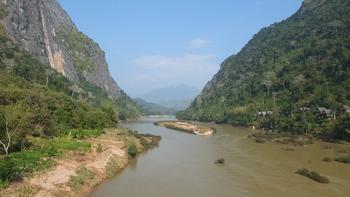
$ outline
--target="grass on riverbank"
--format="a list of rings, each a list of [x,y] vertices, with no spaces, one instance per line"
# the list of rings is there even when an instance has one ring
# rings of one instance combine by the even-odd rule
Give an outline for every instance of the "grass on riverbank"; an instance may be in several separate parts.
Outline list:
[[[114,176],[124,168],[127,162],[125,159],[117,156],[112,156],[106,166],[106,172],[107,178],[112,178]]]
[[[157,136],[149,134],[141,134],[136,131],[133,131],[129,129],[125,128],[118,128],[117,130],[111,129],[104,130],[107,135],[115,136],[123,138],[122,139],[125,143],[125,147],[124,147],[128,152],[130,157],[133,157],[144,150],[145,150],[158,146],[160,139],[161,141],[161,136]]]
[[[136,132],[123,128],[118,128],[118,129],[92,130],[81,129],[77,130],[70,130],[64,133],[66,134],[58,137],[48,138],[32,137],[30,136],[26,137],[26,147],[23,151],[12,153],[6,156],[0,156],[0,189],[6,188],[10,183],[19,181],[24,177],[30,177],[35,172],[41,172],[46,170],[55,165],[55,160],[68,157],[74,153],[84,154],[91,151],[92,146],[88,139],[97,137],[104,133],[108,135],[114,136],[124,142],[125,146],[124,148],[129,151],[131,158],[143,150],[150,148],[158,144],[160,137],[151,135],[139,134]],[[97,152],[102,152],[102,146],[95,147]]]
[[[79,191],[81,188],[82,187],[87,184],[88,185],[93,185],[94,183],[95,173],[89,170],[85,167],[81,167],[77,169],[76,174],[75,176],[71,176],[69,182],[68,181],[68,186],[74,190],[72,191]]]
[[[330,183],[330,181],[327,177],[323,176],[318,173],[313,171],[309,171],[308,169],[304,168],[302,169],[298,169],[300,170],[296,171],[297,174],[307,177],[317,182],[322,183]]]
[[[30,146],[25,150],[20,152],[12,153],[6,156],[2,156],[2,158],[0,161],[0,189],[8,186],[12,182],[21,180],[24,177],[29,177],[32,173],[37,172],[44,171],[49,168],[53,166],[55,162],[53,160],[54,158],[58,158],[68,154],[69,152],[76,151],[81,152],[85,152],[89,151],[91,147],[90,143],[68,137],[43,138],[27,137],[27,141]]]
[[[314,139],[313,138],[309,136],[305,136],[295,135],[287,133],[265,132],[258,132],[247,136],[250,138],[254,139],[256,143],[274,142],[287,145],[296,146],[304,146],[309,145],[314,143]]]
[[[335,161],[347,164],[350,164],[350,155],[346,155],[348,156],[344,156],[338,157],[334,159]]]

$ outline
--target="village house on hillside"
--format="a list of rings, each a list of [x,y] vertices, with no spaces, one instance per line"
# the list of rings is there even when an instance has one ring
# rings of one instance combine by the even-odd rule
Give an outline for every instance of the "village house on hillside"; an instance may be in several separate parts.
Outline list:
[[[307,112],[311,110],[309,107],[302,107],[298,109],[300,110],[298,111],[303,112]]]
[[[322,115],[328,117],[334,117],[335,115],[333,112],[333,110],[325,108],[326,107],[319,107],[318,110],[321,116]]]
[[[350,113],[350,107],[346,105],[343,105],[341,108],[341,112],[344,113]]]
[[[273,113],[272,111],[260,111],[259,113],[258,111],[258,116],[263,117],[271,116]]]

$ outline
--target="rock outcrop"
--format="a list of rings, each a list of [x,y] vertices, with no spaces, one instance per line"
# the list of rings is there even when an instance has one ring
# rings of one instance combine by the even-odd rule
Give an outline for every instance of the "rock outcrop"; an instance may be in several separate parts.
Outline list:
[[[69,16],[63,9],[56,0],[0,0],[1,5],[6,11],[6,16],[2,22],[9,37],[21,47],[28,51],[32,55],[36,57],[42,62],[48,64],[53,68],[74,82],[78,84],[84,81],[90,82],[92,84],[103,89],[111,99],[115,99],[124,94],[112,78],[109,73],[104,53],[96,43],[78,30]]]

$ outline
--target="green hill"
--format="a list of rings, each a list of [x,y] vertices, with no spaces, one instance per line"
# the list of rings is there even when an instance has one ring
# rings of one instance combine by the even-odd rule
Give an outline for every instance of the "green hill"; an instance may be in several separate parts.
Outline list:
[[[117,100],[110,99],[105,91],[98,87],[84,80],[79,83],[72,82],[67,78],[53,69],[48,65],[42,63],[12,41],[7,35],[2,25],[0,25],[0,131],[0,140],[7,143],[8,139],[6,132],[7,130],[11,131],[11,139],[9,152],[19,151],[23,148],[26,140],[24,137],[30,135],[35,136],[48,137],[57,136],[71,129],[99,129],[112,127],[116,126],[119,120],[134,118],[140,115],[140,109],[130,99],[124,92]],[[7,14],[4,9],[0,9],[0,18]],[[3,146],[0,146],[1,152],[3,153]]]
[[[220,70],[208,84],[187,110],[178,114],[178,118],[220,122],[244,126],[254,125],[261,128],[298,133],[316,133],[329,134],[333,137],[344,138],[349,133],[350,127],[349,113],[344,113],[350,104],[350,0],[305,0],[302,6],[293,16],[279,23],[274,24],[259,31],[239,53],[228,58],[222,63]],[[259,116],[257,112],[269,112],[269,116]],[[329,110],[322,110],[322,108],[329,109],[333,112],[328,114]]]
[[[134,98],[136,99],[132,99],[140,106],[141,106],[142,110],[145,115],[171,115],[175,114],[175,110],[159,105],[154,103],[148,102],[140,98]]]

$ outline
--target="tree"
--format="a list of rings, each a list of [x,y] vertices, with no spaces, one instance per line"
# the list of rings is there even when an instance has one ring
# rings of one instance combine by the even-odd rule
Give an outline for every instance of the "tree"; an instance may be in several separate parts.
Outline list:
[[[263,78],[262,84],[266,87],[267,91],[267,96],[271,95],[270,94],[270,91],[271,87],[274,83],[276,80],[276,76],[275,72],[269,71],[271,72],[268,72],[264,74],[265,76],[264,80]]]
[[[46,84],[45,82],[46,87],[48,87],[49,81],[49,79],[50,75],[54,74],[54,71],[51,69],[47,69],[46,71],[45,69],[46,79]]]
[[[25,121],[26,117],[27,114],[22,111],[20,105],[8,105],[6,106],[2,106],[0,109],[0,140],[1,149],[5,152],[6,156],[7,154],[8,156],[9,150],[14,143],[14,137],[19,136],[20,136],[21,128],[22,127]]]
[[[349,140],[350,132],[350,114],[348,113],[344,113],[346,114],[342,114],[335,123],[334,125],[334,129],[336,137],[343,140]]]
[[[79,93],[78,94],[82,92],[84,92],[82,91],[84,90],[77,85],[75,84],[70,87],[70,88],[72,91],[71,98],[73,98],[75,93]]]

